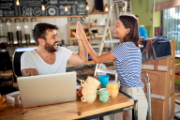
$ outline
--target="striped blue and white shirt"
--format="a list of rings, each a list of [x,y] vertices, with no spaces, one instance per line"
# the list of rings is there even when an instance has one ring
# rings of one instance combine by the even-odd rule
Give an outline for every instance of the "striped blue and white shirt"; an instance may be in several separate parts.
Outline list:
[[[112,54],[116,57],[116,64],[115,68],[118,74],[118,78],[120,79],[120,85],[123,87],[129,88],[132,87],[144,87],[144,85],[141,80],[141,68],[142,56],[139,48],[135,46],[136,45],[132,42],[124,42],[120,44],[119,44],[113,49],[111,50]]]

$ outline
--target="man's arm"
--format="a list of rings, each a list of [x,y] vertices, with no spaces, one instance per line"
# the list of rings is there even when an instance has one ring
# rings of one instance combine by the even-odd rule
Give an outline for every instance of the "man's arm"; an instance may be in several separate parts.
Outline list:
[[[29,69],[24,69],[20,72],[22,72],[22,76],[33,76],[38,75],[37,70],[33,68],[27,68]]]
[[[87,51],[84,46],[81,40],[78,40],[79,49],[79,53],[72,53],[71,57],[69,58],[68,63],[69,64],[73,65],[84,64],[88,62],[88,55]]]

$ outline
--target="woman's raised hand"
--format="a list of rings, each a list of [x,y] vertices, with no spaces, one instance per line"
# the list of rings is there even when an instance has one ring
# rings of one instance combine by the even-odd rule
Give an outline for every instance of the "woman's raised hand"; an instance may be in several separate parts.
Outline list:
[[[87,40],[84,30],[80,22],[78,20],[77,24],[78,28],[78,32],[80,36],[81,40]]]
[[[81,38],[79,32],[78,28],[79,30],[78,26],[78,22],[80,21],[77,21],[76,28],[76,32],[73,32],[73,33],[78,40],[82,39]]]

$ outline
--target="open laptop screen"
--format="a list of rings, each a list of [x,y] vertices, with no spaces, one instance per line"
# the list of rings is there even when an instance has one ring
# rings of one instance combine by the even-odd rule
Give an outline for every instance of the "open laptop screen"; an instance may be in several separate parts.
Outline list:
[[[21,97],[22,103],[24,108],[30,107],[34,107],[39,106],[53,104],[64,102],[75,101],[76,99],[76,72],[65,72],[67,73],[50,74],[46,75],[42,75],[25,77],[18,77],[17,79]]]

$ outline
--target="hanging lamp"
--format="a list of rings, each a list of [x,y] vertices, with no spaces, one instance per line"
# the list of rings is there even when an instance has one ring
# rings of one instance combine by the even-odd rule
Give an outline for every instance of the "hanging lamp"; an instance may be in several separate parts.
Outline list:
[[[19,0],[16,0],[16,5],[19,6],[20,4]]]
[[[65,9],[64,7],[65,12],[68,12],[68,9],[66,0],[65,1]]]
[[[105,12],[108,12],[109,10],[107,4],[106,4],[105,8]]]
[[[89,11],[88,1],[87,3],[86,1],[86,10]]]
[[[41,10],[44,11],[45,11],[45,8],[44,1],[42,0]]]

